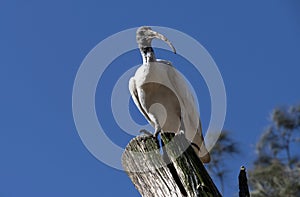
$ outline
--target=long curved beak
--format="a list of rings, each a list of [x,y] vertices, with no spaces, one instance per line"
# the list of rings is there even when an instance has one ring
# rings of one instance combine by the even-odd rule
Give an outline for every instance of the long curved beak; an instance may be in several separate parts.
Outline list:
[[[174,53],[176,53],[176,49],[175,48],[169,40],[163,35],[159,33],[154,31],[149,27],[141,27],[137,30],[136,37],[136,38],[140,48],[143,47],[151,47],[151,42],[154,38],[159,39],[167,43],[170,47]]]
[[[156,38],[161,40],[168,44],[169,46],[176,55],[176,50],[174,46],[172,44],[168,39],[168,38],[161,34],[152,30],[149,31],[149,32],[152,37],[152,39]]]

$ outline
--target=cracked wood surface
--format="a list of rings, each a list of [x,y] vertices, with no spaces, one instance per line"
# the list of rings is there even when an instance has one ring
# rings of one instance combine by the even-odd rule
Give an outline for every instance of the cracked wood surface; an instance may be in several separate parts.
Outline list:
[[[165,148],[161,152],[158,140],[150,136],[138,136],[131,140],[127,146],[122,156],[122,164],[124,169],[142,197],[177,197],[186,196],[191,197],[198,196],[202,197],[210,196],[217,197],[222,196],[212,181],[205,168],[194,151],[189,145],[183,134],[179,134],[174,137],[174,133],[164,133],[162,136],[162,144],[166,144]]]

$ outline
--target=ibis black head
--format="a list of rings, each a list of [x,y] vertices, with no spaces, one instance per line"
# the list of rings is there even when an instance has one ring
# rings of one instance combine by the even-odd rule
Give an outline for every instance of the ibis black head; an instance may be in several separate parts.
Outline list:
[[[143,57],[144,63],[145,61],[148,62],[155,61],[155,57],[153,49],[151,45],[151,43],[154,38],[162,40],[168,44],[170,46],[174,53],[176,53],[176,51],[174,47],[170,41],[163,35],[157,32],[153,31],[150,27],[144,26],[143,26],[139,28],[138,29],[136,33],[136,39],[142,55]]]

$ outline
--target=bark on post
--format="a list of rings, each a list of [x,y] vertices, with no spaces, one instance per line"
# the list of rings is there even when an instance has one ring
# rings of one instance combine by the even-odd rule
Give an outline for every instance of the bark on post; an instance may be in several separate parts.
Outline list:
[[[194,197],[198,196],[203,197],[211,196],[216,197],[222,196],[211,179],[202,163],[199,159],[194,151],[189,145],[183,134],[179,134],[175,136],[171,133],[166,133],[161,135],[163,144],[168,144],[164,149],[162,154],[160,153],[159,142],[154,138],[150,136],[139,136],[131,140],[124,152],[122,158],[122,163],[123,167],[135,186],[143,197],[147,197],[151,196],[156,197],[183,196]]]

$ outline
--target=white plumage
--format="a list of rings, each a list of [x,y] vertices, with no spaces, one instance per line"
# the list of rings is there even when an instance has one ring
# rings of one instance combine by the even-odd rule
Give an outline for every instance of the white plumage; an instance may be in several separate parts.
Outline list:
[[[176,53],[175,49],[168,39],[164,36],[154,31],[149,27],[140,27],[137,31],[136,37],[143,59],[143,64],[137,70],[135,74],[129,81],[129,89],[134,102],[140,111],[155,129],[154,135],[157,136],[159,132],[173,132],[177,133],[181,131],[185,132],[185,136],[192,144],[194,149],[197,153],[202,162],[206,163],[210,161],[210,156],[205,146],[204,142],[199,114],[193,97],[184,79],[178,71],[173,67],[171,63],[165,60],[156,59],[151,44],[152,39],[157,38],[166,42],[172,49]]]

